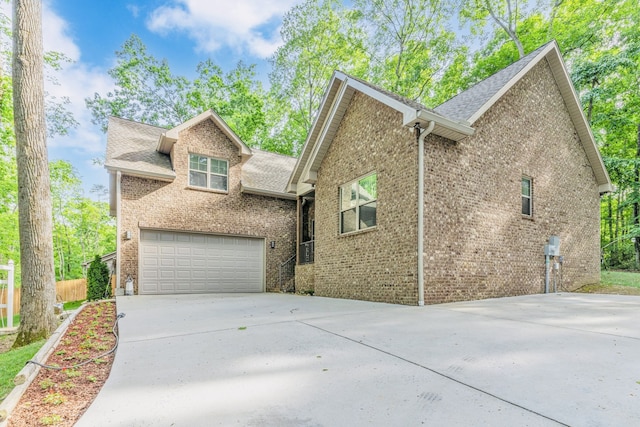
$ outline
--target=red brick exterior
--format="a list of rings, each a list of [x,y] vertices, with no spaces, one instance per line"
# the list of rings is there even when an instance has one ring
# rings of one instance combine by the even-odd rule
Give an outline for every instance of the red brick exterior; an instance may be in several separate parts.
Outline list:
[[[133,277],[137,294],[139,231],[144,228],[265,238],[266,269],[265,274],[267,291],[278,290],[278,266],[295,253],[295,201],[240,193],[241,159],[237,146],[209,119],[179,133],[179,137],[172,150],[171,157],[176,176],[172,183],[123,175],[121,186],[121,226],[122,234],[119,238],[121,245],[121,287],[128,274]],[[188,159],[190,153],[229,160],[228,194],[192,188],[188,186]],[[125,231],[132,231],[132,240],[124,240]],[[276,249],[269,248],[269,241],[276,241]]]

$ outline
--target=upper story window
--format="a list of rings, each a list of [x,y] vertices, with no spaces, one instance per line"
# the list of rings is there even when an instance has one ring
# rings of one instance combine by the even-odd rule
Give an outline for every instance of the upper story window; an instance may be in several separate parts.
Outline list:
[[[199,187],[223,191],[228,191],[228,161],[194,154],[190,154],[189,159],[189,186]]]
[[[356,180],[340,186],[340,234],[353,232],[376,226],[377,192],[377,174],[373,173]]]
[[[532,179],[527,177],[522,177],[522,214],[531,218],[532,214]]]

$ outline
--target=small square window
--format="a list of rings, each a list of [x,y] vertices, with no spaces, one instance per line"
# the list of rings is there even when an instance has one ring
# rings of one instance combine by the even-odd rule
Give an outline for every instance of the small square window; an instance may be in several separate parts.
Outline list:
[[[521,186],[522,214],[531,218],[532,214],[532,179],[527,177],[523,177]]]
[[[228,191],[228,161],[199,155],[190,154],[189,161],[189,184],[190,186],[214,189],[224,191]]]

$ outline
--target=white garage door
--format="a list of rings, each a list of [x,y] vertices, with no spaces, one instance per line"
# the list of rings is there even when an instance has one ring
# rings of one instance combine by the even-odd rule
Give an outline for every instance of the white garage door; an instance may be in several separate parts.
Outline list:
[[[263,239],[150,230],[141,230],[139,270],[139,294],[203,293],[228,292],[264,292],[264,243]]]

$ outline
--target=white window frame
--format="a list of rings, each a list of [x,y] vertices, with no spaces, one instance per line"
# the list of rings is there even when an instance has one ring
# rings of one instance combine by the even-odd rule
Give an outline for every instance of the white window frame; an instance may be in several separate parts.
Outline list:
[[[229,160],[193,153],[189,153],[188,158],[188,183],[189,187],[194,188],[227,193],[229,185]],[[191,168],[191,164],[192,156],[195,156],[199,158],[206,158],[207,160],[206,171]],[[191,172],[195,172],[205,174],[206,178],[206,186],[203,186],[192,183],[191,178]],[[225,163],[226,174],[217,173],[211,171],[211,161],[213,160]],[[211,175],[216,176],[225,177],[225,189],[212,187]]]
[[[522,176],[521,183],[521,213],[524,217],[529,218],[533,218],[533,179],[528,176]],[[529,184],[529,194],[523,194],[522,189],[522,183],[527,180]],[[522,207],[522,203],[525,199],[528,201],[529,213],[525,213]]]
[[[342,235],[356,233],[365,230],[369,230],[377,227],[377,172],[374,171],[344,184],[339,187],[339,234]],[[356,193],[355,206],[342,206],[343,198],[343,192],[347,191],[351,192],[352,185],[357,184],[361,181],[374,175],[376,179],[376,198],[364,201],[360,200],[359,190]],[[360,223],[360,207],[372,204],[376,204],[376,221],[374,225],[362,227]],[[354,209],[355,207],[355,215],[356,221],[355,226],[355,230],[344,231],[343,214],[348,211]]]

